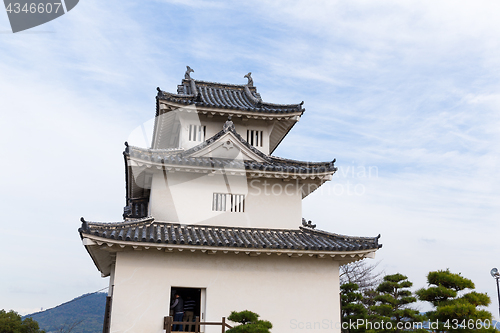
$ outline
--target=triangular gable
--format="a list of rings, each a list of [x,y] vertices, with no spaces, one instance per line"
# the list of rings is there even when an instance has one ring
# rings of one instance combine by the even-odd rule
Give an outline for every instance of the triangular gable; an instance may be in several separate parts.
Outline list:
[[[269,157],[251,145],[240,136],[236,131],[233,122],[229,119],[223,126],[222,130],[204,142],[196,146],[185,151],[182,155],[185,157],[212,157],[226,159],[237,159],[251,161],[264,162],[269,160]]]
[[[260,162],[264,162],[265,159],[257,154],[244,144],[240,140],[237,136],[230,131],[228,131],[215,140],[207,144],[202,148],[188,155],[191,157],[209,157],[225,159],[230,159],[247,160]]]

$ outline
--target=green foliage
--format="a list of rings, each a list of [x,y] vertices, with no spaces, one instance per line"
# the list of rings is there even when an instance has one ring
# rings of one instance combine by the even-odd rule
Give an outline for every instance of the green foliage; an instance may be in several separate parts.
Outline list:
[[[467,333],[468,332],[494,332],[494,328],[486,329],[478,326],[477,322],[489,320],[491,324],[492,316],[488,311],[477,309],[478,306],[488,306],[492,300],[485,294],[472,291],[458,296],[459,292],[469,289],[474,289],[474,283],[470,280],[461,276],[462,275],[451,273],[449,270],[430,272],[427,277],[429,287],[420,289],[416,293],[420,300],[427,301],[433,304],[435,309],[426,314],[431,322],[439,321],[438,331],[455,332]],[[470,327],[458,327],[457,324],[473,322],[476,323]]]
[[[491,302],[490,297],[485,294],[472,291],[460,297],[460,299],[475,306],[488,306]]]
[[[225,332],[232,333],[270,333],[270,329],[272,328],[272,324],[268,321],[263,320],[259,320],[259,315],[253,312],[246,310],[239,312],[232,311],[228,319],[231,321],[240,323],[241,325],[236,326],[230,329]]]
[[[367,311],[368,317],[371,318],[376,315],[375,312],[372,311],[372,307],[377,303],[375,299],[379,294],[375,289],[364,289],[362,293],[363,298],[361,301]]]
[[[430,272],[427,277],[429,284],[438,285],[442,286],[449,289],[452,289],[458,292],[465,289],[474,289],[475,287],[474,283],[470,280],[461,276],[460,274],[456,274],[450,273],[449,268],[445,271],[439,270],[441,271]]]
[[[439,286],[433,286],[426,289],[421,289],[416,291],[417,297],[418,295],[419,300],[431,302],[434,306],[438,306],[442,302],[444,302],[451,298],[457,297],[457,293],[455,290],[449,289],[443,286],[437,285]]]
[[[228,318],[229,320],[243,324],[245,324],[258,321],[259,315],[253,312],[247,310],[243,310],[245,311],[237,312],[233,311]]]
[[[357,322],[358,319],[367,319],[367,311],[363,304],[362,305],[363,296],[359,291],[359,286],[355,283],[350,282],[340,285],[341,295],[341,317],[342,323],[348,323],[344,326],[349,327],[349,323]],[[365,331],[360,326],[355,329],[350,328],[341,330],[344,332],[350,332],[352,333]]]
[[[12,310],[8,312],[2,309],[0,312],[0,332],[5,333],[45,333],[45,331],[39,329],[39,326],[37,322],[30,318],[23,319],[18,313]]]
[[[370,308],[374,314],[372,320],[386,323],[390,322],[392,323],[392,327],[391,331],[398,332],[402,330],[397,328],[397,324],[402,322],[406,323],[421,322],[425,318],[418,313],[420,312],[408,306],[412,303],[416,302],[416,299],[408,289],[413,285],[406,276],[398,273],[392,275],[388,275],[383,278],[383,282],[375,289],[380,294],[373,298],[378,303]]]

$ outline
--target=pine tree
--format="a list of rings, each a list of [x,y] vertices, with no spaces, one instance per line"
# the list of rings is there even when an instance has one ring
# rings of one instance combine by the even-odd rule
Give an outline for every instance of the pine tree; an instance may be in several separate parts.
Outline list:
[[[270,329],[272,328],[272,324],[268,321],[263,320],[259,320],[259,315],[253,312],[247,310],[243,310],[245,311],[237,312],[233,311],[228,318],[231,321],[240,323],[240,325],[234,327],[226,331],[228,333],[270,333]]]
[[[357,323],[359,319],[363,320],[367,318],[367,311],[362,302],[363,297],[359,291],[359,286],[354,283],[346,283],[340,286],[341,292],[341,320],[344,328],[341,330],[344,332],[353,333],[360,332],[364,332],[364,327],[357,327],[357,325],[355,329],[350,328],[352,323]]]
[[[438,323],[434,329],[439,331],[467,333],[468,332],[495,332],[493,328],[482,327],[481,323],[492,324],[492,316],[490,312],[476,308],[479,306],[486,306],[490,304],[491,300],[487,294],[471,291],[467,293],[462,293],[459,297],[459,293],[467,289],[471,290],[475,288],[474,283],[469,279],[463,277],[459,274],[452,273],[447,269],[438,271],[430,272],[427,276],[429,287],[420,289],[416,293],[420,300],[431,302],[436,309],[427,313],[429,321]]]
[[[423,327],[417,323],[422,323],[424,319],[417,310],[410,308],[410,304],[416,302],[416,298],[412,294],[409,288],[413,285],[405,275],[397,273],[392,275],[386,275],[383,280],[376,289],[379,294],[373,298],[378,303],[370,308],[375,314],[374,322],[384,322],[384,331],[398,332],[405,331],[420,331],[424,332]]]
[[[368,318],[373,318],[376,314],[372,309],[373,306],[377,303],[375,299],[375,297],[379,295],[379,291],[378,293],[375,289],[366,289],[362,291],[363,298],[361,301],[362,303],[365,307],[367,311]]]

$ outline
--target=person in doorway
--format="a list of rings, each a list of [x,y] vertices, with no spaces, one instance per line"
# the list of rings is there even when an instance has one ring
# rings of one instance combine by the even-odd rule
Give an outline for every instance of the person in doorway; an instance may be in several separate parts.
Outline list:
[[[183,321],[186,322],[193,322],[194,318],[194,312],[196,304],[195,300],[193,300],[189,295],[184,303],[184,317]],[[185,325],[184,327],[184,331],[191,332],[193,331],[193,325]]]
[[[174,315],[174,322],[180,322],[183,320],[184,310],[184,304],[183,300],[177,292],[175,295],[174,301],[170,307],[173,311]],[[184,325],[173,324],[173,331],[181,331],[181,327]]]

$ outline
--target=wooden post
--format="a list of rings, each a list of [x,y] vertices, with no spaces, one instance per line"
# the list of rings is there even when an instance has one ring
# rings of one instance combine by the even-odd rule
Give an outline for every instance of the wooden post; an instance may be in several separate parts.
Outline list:
[[[111,308],[111,304],[112,300],[111,296],[107,296],[106,299],[105,311],[103,327],[103,333],[109,333],[110,329],[110,322]]]
[[[172,317],[170,316],[166,317],[164,317],[164,328],[166,331],[166,333],[171,333],[172,325]]]
[[[222,333],[225,333],[226,324],[225,322],[226,318],[224,317],[222,317]]]
[[[195,323],[195,333],[200,333],[200,320],[199,316],[196,316]]]

